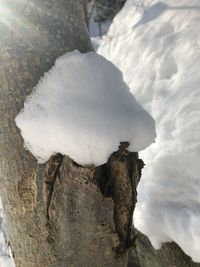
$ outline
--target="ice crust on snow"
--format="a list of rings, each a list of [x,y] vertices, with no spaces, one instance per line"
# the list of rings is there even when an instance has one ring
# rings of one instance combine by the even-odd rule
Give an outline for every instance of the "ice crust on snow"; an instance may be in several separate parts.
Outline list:
[[[99,165],[106,162],[110,154],[118,149],[120,141],[126,141],[130,142],[130,151],[138,151],[144,149],[154,141],[155,137],[154,119],[137,103],[134,97],[129,91],[128,86],[124,83],[122,73],[110,62],[94,52],[83,54],[77,51],[66,54],[56,60],[55,66],[47,73],[43,77],[32,93],[25,102],[23,109],[16,119],[16,123],[19,128],[24,139],[24,144],[41,163],[47,161],[50,156],[58,152],[69,156],[79,164],[92,164]]]
[[[123,72],[124,78],[138,101],[152,114],[156,121],[157,137],[156,142],[140,154],[146,164],[138,190],[138,203],[134,215],[134,222],[137,228],[149,237],[155,248],[160,248],[162,242],[174,241],[195,261],[200,262],[200,149],[200,38],[200,5],[198,0],[186,0],[178,1],[168,0],[162,1],[148,0],[144,1],[144,8],[135,6],[135,1],[128,0],[122,10],[115,18],[108,33],[101,43],[98,52],[113,62]]]

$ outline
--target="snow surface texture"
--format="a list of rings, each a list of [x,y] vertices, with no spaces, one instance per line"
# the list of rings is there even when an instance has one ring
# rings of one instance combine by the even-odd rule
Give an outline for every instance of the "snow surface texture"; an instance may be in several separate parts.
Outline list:
[[[146,164],[139,187],[139,197],[137,206],[134,216],[134,221],[137,228],[149,237],[154,247],[159,248],[163,242],[174,240],[195,261],[200,262],[200,33],[200,0],[185,0],[177,1],[171,0],[161,1],[145,0],[144,9],[138,5],[137,9],[133,0],[128,0],[124,8],[115,18],[107,35],[103,40],[98,52],[113,62],[123,72],[124,78],[136,98],[152,115],[156,121],[157,136],[156,143],[140,154]]]
[[[66,54],[55,61],[55,66],[47,73],[46,73],[32,93],[27,99],[21,112],[16,119],[17,126],[21,129],[21,133],[25,141],[25,147],[29,149],[37,158],[40,163],[47,161],[50,156],[58,152],[69,156],[79,164],[92,164],[99,165],[106,162],[110,154],[118,149],[120,141],[126,141],[130,142],[130,151],[138,151],[144,149],[154,141],[155,137],[154,119],[137,103],[134,97],[129,91],[128,87],[123,80],[122,74],[113,64],[94,52],[83,54],[76,51]]]
[[[2,204],[1,197],[0,199],[0,267],[15,267],[15,264],[13,258],[12,258],[10,249],[8,243],[8,236],[6,226],[5,218],[3,209]]]

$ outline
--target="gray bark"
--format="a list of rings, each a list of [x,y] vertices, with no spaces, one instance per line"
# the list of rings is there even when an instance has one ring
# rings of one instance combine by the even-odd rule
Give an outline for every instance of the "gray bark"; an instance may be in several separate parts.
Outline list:
[[[131,250],[129,253],[129,260],[128,267],[200,267],[200,263],[194,263],[189,256],[186,255],[177,244],[173,242],[171,243],[167,243],[163,244],[161,249],[159,250],[155,250],[152,246],[148,238],[139,232],[138,232],[136,244],[136,248]]]
[[[43,74],[51,68],[56,58],[68,51],[77,49],[83,52],[91,50],[90,40],[85,26],[82,8],[78,0],[25,0],[21,1],[11,0],[2,0],[1,5],[5,4],[7,12],[0,19],[0,106],[0,179],[1,185],[0,190],[6,215],[11,247],[13,251],[17,267],[44,267],[85,266],[127,266],[126,241],[131,238],[129,232],[123,241],[117,232],[120,226],[116,227],[113,215],[115,205],[113,197],[104,197],[99,184],[103,176],[101,169],[94,166],[82,167],[78,165],[67,156],[57,155],[50,160],[47,165],[38,165],[36,160],[29,152],[24,150],[22,139],[14,121],[16,116],[23,106],[24,101]],[[128,170],[130,162],[126,160],[129,156],[129,152],[125,152],[120,169],[113,167],[119,180],[121,170],[126,172],[123,176],[126,181],[139,174],[136,163],[134,169]],[[123,255],[117,258],[113,247],[118,247],[120,243],[123,248]],[[117,219],[121,218],[119,212]],[[127,194],[134,198],[133,194]]]

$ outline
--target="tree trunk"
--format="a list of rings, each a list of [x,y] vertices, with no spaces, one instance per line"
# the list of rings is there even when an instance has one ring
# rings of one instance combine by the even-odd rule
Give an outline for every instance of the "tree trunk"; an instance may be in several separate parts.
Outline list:
[[[155,250],[152,246],[148,238],[139,232],[137,234],[136,249],[132,249],[129,253],[129,262],[128,267],[200,267],[200,263],[194,263],[189,256],[186,255],[177,244],[173,242],[171,243],[167,243],[163,244],[160,250]]]
[[[17,267],[46,267],[87,266],[127,266],[127,250],[131,242],[130,224],[132,220],[132,215],[136,197],[135,185],[132,181],[139,177],[140,162],[135,154],[129,153],[125,148],[120,150],[112,157],[107,165],[99,167],[92,166],[84,167],[78,165],[68,157],[58,154],[51,158],[47,164],[39,165],[30,153],[24,150],[21,136],[14,122],[16,116],[23,106],[24,101],[43,74],[51,68],[56,58],[68,51],[76,49],[85,52],[92,49],[85,25],[82,8],[78,0],[48,0],[44,1],[38,0],[1,0],[0,9],[0,78],[1,82],[0,95],[0,178],[1,185],[0,192],[5,210],[11,246]],[[110,191],[106,196],[105,189],[109,187],[110,178],[114,187],[120,186],[120,177],[126,180],[126,185],[130,185],[128,196],[129,200],[120,212],[116,212],[115,193]],[[131,210],[128,206],[132,198],[132,205]],[[121,196],[125,193],[122,189]]]
[[[78,0],[28,0],[1,0],[0,9],[0,78],[1,82],[0,93],[0,193],[2,197],[7,220],[11,247],[14,254],[17,267],[24,267],[109,266],[119,267],[128,265],[127,251],[134,241],[131,237],[132,214],[136,200],[136,186],[139,179],[142,163],[137,158],[137,154],[128,152],[125,148],[121,147],[118,152],[112,154],[107,164],[99,167],[92,166],[84,167],[78,165],[68,157],[58,154],[51,158],[47,164],[40,166],[30,153],[24,150],[21,136],[15,124],[14,119],[23,106],[24,101],[43,74],[51,68],[56,58],[68,51],[77,49],[83,52],[91,50],[90,42],[85,25],[82,7]],[[147,238],[139,233],[135,248],[131,251],[129,259],[129,266],[148,267],[195,267],[200,265],[194,263],[174,243],[164,245],[160,251],[154,251]]]

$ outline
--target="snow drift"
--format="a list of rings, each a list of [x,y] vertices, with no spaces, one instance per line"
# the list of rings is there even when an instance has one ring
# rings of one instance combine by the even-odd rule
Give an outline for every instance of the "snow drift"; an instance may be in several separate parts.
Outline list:
[[[94,52],[83,54],[76,51],[68,53],[56,60],[55,66],[41,79],[31,95],[27,98],[22,111],[16,118],[16,124],[21,129],[21,133],[25,141],[25,147],[29,149],[37,158],[41,162],[47,161],[49,157],[57,152],[68,155],[79,164],[92,164],[99,165],[106,162],[110,154],[118,149],[120,141],[129,141],[131,151],[138,151],[145,148],[154,141],[155,135],[154,121],[150,115],[137,103],[134,97],[129,91],[128,87],[123,80],[122,74],[113,64]]]
[[[139,199],[134,217],[136,227],[148,236],[155,248],[159,248],[162,242],[174,240],[195,261],[200,262],[200,153],[200,49],[200,4],[198,0],[189,0],[175,1],[171,0],[159,1],[148,0],[144,1],[144,8],[138,3],[137,8],[134,0],[128,0],[124,8],[115,18],[107,35],[102,42],[98,52],[113,62],[123,72],[125,80],[130,87],[136,98],[152,115],[156,119],[157,136],[156,143],[140,154],[146,163],[141,182],[139,186]]]

